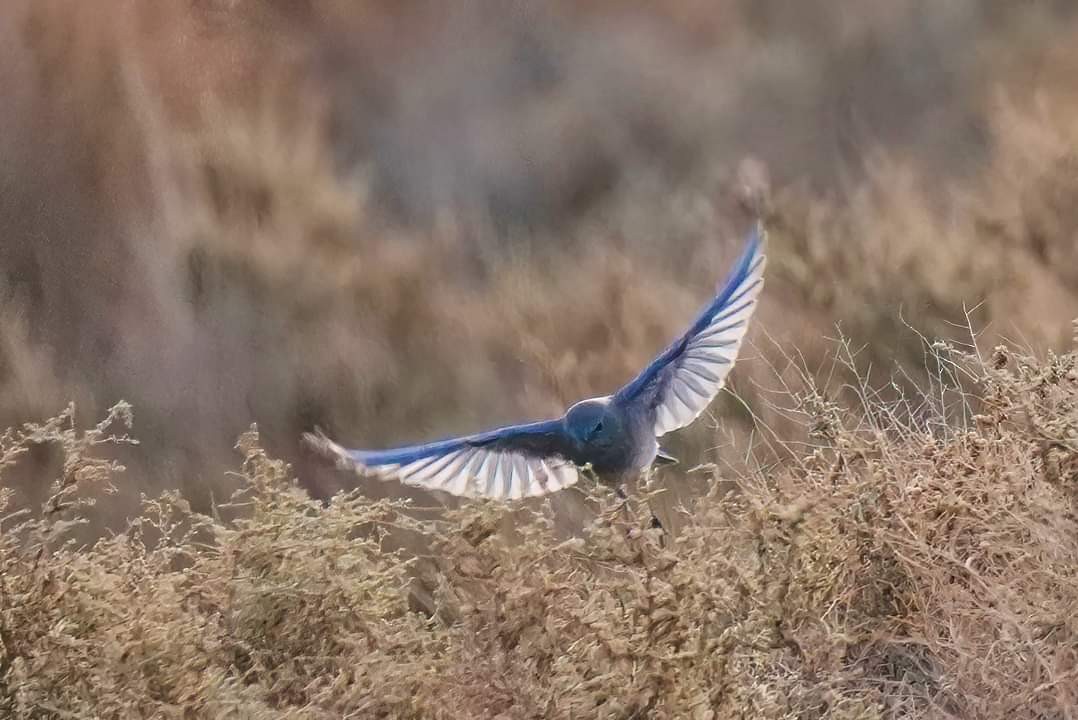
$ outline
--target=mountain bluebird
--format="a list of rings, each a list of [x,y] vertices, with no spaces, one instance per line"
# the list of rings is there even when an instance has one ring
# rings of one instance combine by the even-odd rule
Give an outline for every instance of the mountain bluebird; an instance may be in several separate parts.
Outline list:
[[[315,448],[335,459],[338,465],[365,475],[462,496],[510,499],[545,495],[575,484],[588,466],[602,482],[618,487],[655,463],[675,462],[658,444],[657,438],[694,422],[721,390],[733,366],[762,288],[765,263],[763,231],[758,226],[722,288],[686,331],[636,377],[612,395],[583,400],[573,404],[561,418],[505,427],[458,438],[386,450],[350,450],[324,436],[307,434],[304,438]]]

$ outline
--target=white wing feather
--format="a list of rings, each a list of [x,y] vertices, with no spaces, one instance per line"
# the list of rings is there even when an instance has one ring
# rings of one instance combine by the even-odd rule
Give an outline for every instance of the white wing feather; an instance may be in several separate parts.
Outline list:
[[[762,252],[753,259],[749,269],[722,309],[717,313],[708,325],[688,341],[684,351],[668,368],[669,375],[660,401],[656,408],[656,420],[654,431],[657,437],[690,424],[701,415],[724,386],[728,375],[736,360],[763,285],[763,277],[766,260]]]
[[[459,496],[509,500],[545,495],[575,484],[579,479],[579,471],[571,462],[553,457],[539,458],[516,452],[467,446],[443,454],[423,458],[404,464],[367,465],[358,460],[346,449],[323,435],[307,435],[308,442],[322,452],[333,457],[339,467],[386,480],[395,480],[407,485],[446,492]]]

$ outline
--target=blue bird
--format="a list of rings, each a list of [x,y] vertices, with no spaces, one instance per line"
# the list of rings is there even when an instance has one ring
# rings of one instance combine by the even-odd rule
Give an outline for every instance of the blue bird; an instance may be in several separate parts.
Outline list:
[[[601,481],[617,487],[656,463],[677,462],[660,448],[657,438],[694,422],[721,390],[736,359],[763,286],[765,260],[763,230],[757,226],[723,287],[687,330],[637,376],[612,395],[583,400],[573,404],[561,418],[505,427],[457,438],[387,450],[348,450],[321,434],[303,436],[316,449],[335,459],[339,467],[374,477],[461,496],[506,499],[540,496],[574,485],[588,466]]]

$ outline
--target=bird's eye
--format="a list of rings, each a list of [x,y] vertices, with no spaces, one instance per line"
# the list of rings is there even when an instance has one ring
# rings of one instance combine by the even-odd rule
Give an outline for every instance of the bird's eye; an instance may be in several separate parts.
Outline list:
[[[603,427],[603,422],[599,421],[595,426],[593,429],[593,433],[598,433],[602,431]]]

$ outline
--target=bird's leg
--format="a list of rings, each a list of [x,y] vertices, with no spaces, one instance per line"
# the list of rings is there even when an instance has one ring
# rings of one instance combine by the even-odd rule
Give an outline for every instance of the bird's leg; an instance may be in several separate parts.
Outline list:
[[[661,522],[654,513],[649,502],[650,524],[649,522],[650,528],[662,530],[665,536],[665,530]],[[646,489],[650,489],[651,479],[653,467],[649,467],[644,470],[644,486]]]
[[[643,488],[647,488],[650,477],[650,471],[645,471],[643,478],[637,477],[624,478],[613,486],[614,492],[620,503],[620,507],[614,511],[615,515],[620,511],[627,526],[626,532],[630,539],[639,537],[640,531],[633,527],[634,521],[634,515],[629,506],[630,502],[629,483],[633,481],[634,487],[639,488],[641,478],[644,482]],[[649,504],[650,521],[648,526],[652,529],[658,528],[662,533],[659,544],[665,545],[665,538],[666,532],[661,522],[651,509]]]
[[[633,515],[629,506],[630,500],[627,488],[627,484],[623,482],[615,485],[615,493],[621,502],[620,510],[623,516],[626,526],[625,531],[627,539],[632,540],[639,537],[639,532],[633,525]]]
[[[629,495],[627,491],[627,484],[623,482],[615,486],[615,495],[621,502],[620,510],[623,512],[625,520],[628,526],[627,533],[630,538],[637,537],[637,533],[632,527],[633,516],[629,506]],[[665,545],[665,530],[655,514],[651,511],[650,516],[650,529],[659,528],[662,532],[662,537],[660,537],[660,544]]]
[[[628,506],[629,498],[625,483],[619,483],[615,488],[615,493],[617,497],[621,502],[620,509],[624,514],[626,522],[631,521],[631,515]]]

